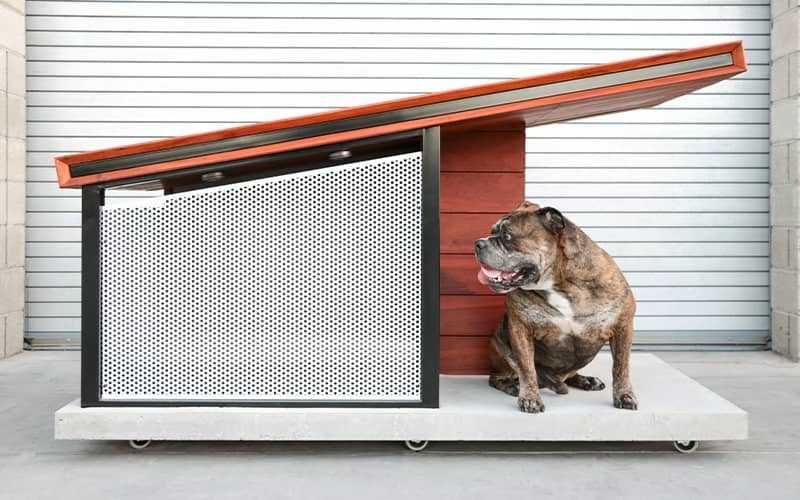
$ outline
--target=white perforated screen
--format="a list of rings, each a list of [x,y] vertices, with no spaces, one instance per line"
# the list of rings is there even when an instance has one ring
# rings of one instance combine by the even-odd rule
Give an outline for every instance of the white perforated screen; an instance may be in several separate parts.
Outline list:
[[[422,159],[419,153],[200,190],[104,208],[101,213],[100,273],[101,277],[101,400],[262,400],[405,401],[420,400],[421,360]]]

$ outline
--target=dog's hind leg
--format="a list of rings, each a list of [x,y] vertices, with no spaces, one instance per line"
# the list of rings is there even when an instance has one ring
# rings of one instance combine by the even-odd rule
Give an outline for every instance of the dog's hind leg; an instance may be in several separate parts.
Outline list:
[[[564,381],[566,385],[586,391],[599,391],[605,388],[604,382],[599,378],[591,376],[585,376],[576,372],[568,377]]]
[[[516,398],[519,394],[519,379],[514,368],[516,364],[508,347],[503,345],[497,337],[493,335],[490,339],[489,360],[490,373],[489,380],[489,385]]]

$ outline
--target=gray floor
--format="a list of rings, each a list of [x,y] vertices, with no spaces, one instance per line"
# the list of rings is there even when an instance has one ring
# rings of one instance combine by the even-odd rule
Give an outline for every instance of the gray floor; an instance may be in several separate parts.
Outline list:
[[[750,413],[750,440],[734,442],[706,442],[693,455],[676,454],[669,443],[547,443],[525,444],[493,443],[434,443],[422,453],[414,454],[397,443],[225,443],[201,442],[157,443],[139,453],[121,442],[77,442],[53,440],[53,412],[77,396],[79,375],[78,352],[27,352],[0,363],[0,499],[208,499],[355,498],[388,499],[507,498],[516,495],[532,498],[670,499],[679,497],[725,499],[800,499],[800,366],[768,353],[658,353],[661,358]]]

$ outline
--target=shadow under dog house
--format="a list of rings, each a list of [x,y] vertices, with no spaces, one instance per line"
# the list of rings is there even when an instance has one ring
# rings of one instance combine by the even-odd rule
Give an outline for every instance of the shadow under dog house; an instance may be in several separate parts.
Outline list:
[[[488,336],[503,311],[503,296],[492,296],[477,282],[472,243],[501,215],[514,208],[524,197],[525,128],[608,113],[653,106],[746,71],[742,45],[735,42],[264,123],[59,157],[55,161],[60,187],[82,189],[82,358],[81,407],[260,406],[409,407],[439,408],[441,374],[485,374]],[[105,205],[104,192],[113,188],[164,191],[160,196]]]

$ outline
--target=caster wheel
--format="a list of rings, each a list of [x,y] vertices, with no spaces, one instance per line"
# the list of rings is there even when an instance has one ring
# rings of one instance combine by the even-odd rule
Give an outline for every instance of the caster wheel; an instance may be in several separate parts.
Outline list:
[[[694,452],[700,446],[698,441],[687,440],[685,441],[675,441],[673,444],[674,447],[678,452],[686,454]]]
[[[151,440],[130,440],[129,442],[129,446],[134,449],[140,450],[145,448],[149,446],[151,444]]]
[[[415,452],[419,452],[425,449],[429,445],[429,441],[425,440],[421,441],[406,440],[405,445],[408,449]]]

